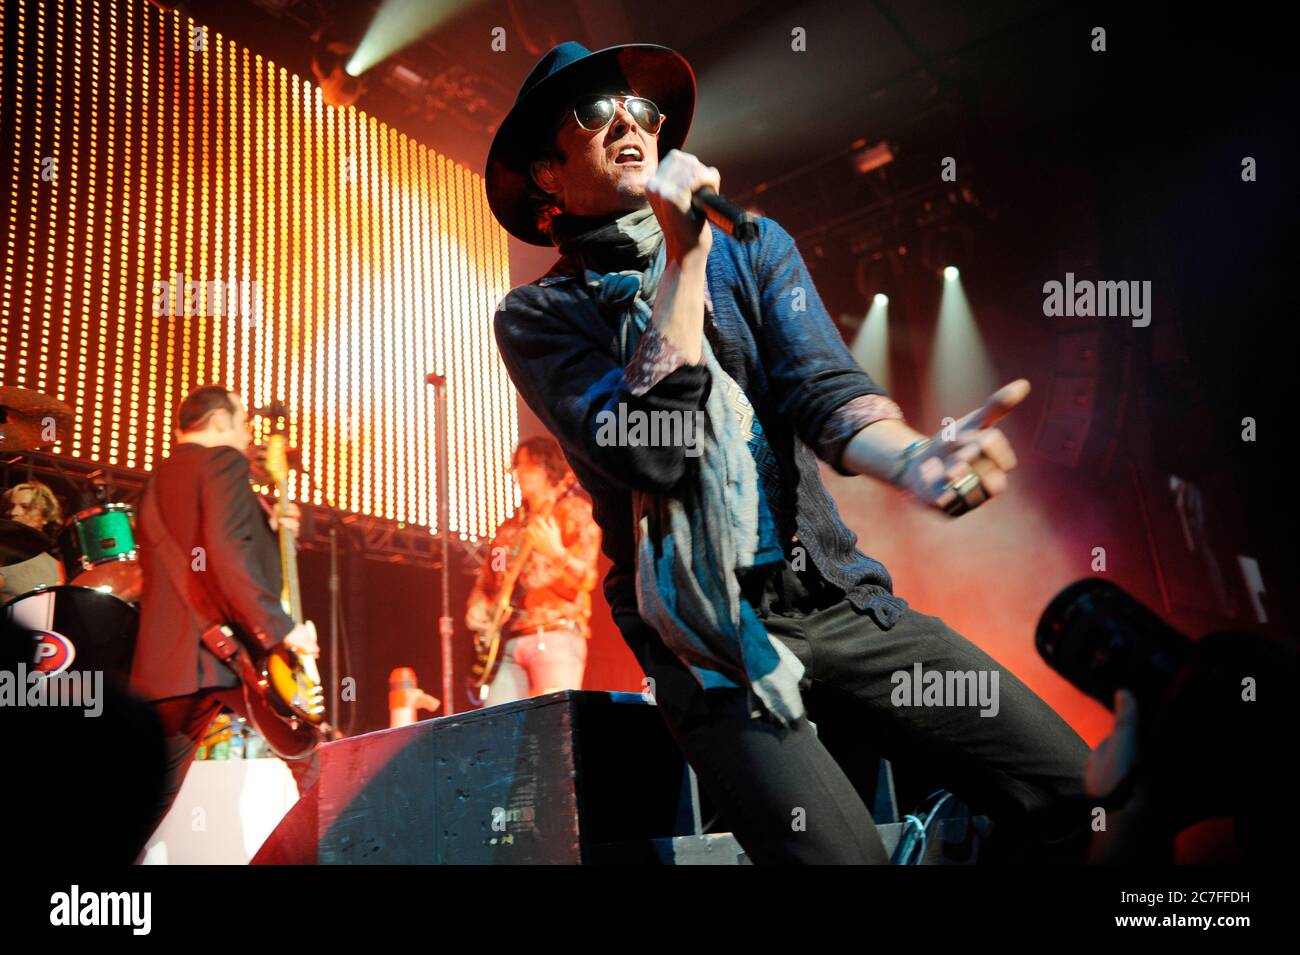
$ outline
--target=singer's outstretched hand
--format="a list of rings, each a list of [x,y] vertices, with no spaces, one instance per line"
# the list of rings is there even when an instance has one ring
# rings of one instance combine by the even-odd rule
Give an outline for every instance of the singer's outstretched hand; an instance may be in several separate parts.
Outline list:
[[[646,182],[646,195],[664,233],[669,261],[680,262],[688,255],[694,258],[706,259],[712,243],[712,233],[704,219],[695,215],[691,204],[692,196],[697,189],[708,186],[720,192],[720,173],[716,167],[706,166],[694,155],[673,149],[660,159],[655,174]]]
[[[955,513],[963,513],[1004,492],[1008,486],[1007,473],[1016,467],[1017,459],[1009,442],[1001,430],[992,426],[1029,395],[1030,385],[1026,379],[1018,379],[999,389],[979,408],[960,419],[951,427],[952,437],[946,437],[944,429],[933,435],[925,451],[909,461],[898,482],[922,502],[939,510],[947,510],[959,495],[963,478],[974,484],[960,495],[966,499],[966,506]]]

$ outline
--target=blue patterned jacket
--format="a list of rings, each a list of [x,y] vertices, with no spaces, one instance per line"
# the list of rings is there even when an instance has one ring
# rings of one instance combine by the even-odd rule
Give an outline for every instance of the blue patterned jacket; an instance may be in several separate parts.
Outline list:
[[[705,329],[720,364],[744,391],[777,461],[780,491],[773,504],[787,559],[797,567],[800,556],[861,611],[870,611],[884,629],[891,626],[908,604],[892,593],[892,579],[883,564],[857,550],[857,536],[844,524],[821,479],[816,456],[839,469],[845,440],[823,444],[823,428],[834,411],[857,396],[886,393],[853,359],[819,297],[792,237],[774,220],[761,218],[759,238],[743,244],[715,227],[707,267],[709,311]],[[691,412],[702,409],[711,380],[703,365],[677,368],[639,398],[628,390],[619,358],[618,317],[604,312],[579,277],[579,265],[563,255],[545,276],[510,291],[495,314],[495,335],[507,370],[525,402],[557,439],[581,484],[591,496],[605,551],[613,563],[604,588],[616,621],[636,612],[632,490],[669,493],[695,461],[682,445],[612,445],[598,438],[606,412]]]

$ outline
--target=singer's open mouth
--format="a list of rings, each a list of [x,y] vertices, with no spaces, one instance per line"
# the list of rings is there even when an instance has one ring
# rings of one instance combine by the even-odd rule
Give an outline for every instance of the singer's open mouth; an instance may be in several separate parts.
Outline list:
[[[632,165],[639,165],[643,163],[644,155],[640,146],[633,144],[626,144],[619,149],[614,158],[615,164]]]

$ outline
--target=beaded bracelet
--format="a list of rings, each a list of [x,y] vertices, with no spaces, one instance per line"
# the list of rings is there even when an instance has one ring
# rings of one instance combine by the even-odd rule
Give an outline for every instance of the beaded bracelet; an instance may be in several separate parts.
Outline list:
[[[897,486],[911,461],[922,453],[932,443],[929,437],[916,440],[905,449],[900,456],[897,464],[889,479],[890,483]]]

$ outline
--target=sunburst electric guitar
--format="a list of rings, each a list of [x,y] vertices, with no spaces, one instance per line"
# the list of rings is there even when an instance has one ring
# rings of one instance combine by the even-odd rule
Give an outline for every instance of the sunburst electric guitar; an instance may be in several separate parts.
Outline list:
[[[276,741],[264,727],[263,732],[274,749],[291,748],[296,752],[279,754],[298,758],[309,753],[331,730],[325,720],[324,692],[315,658],[299,655],[281,644],[257,661],[259,687],[284,726],[292,735]],[[281,524],[278,533],[283,582],[281,601],[283,607],[296,623],[304,623],[301,600],[294,532]],[[273,434],[268,439],[264,467],[278,487],[280,501],[288,501],[288,439],[282,434]]]
[[[576,484],[576,477],[569,473],[558,487],[558,493],[531,518],[528,524],[521,529],[516,538],[520,543],[503,576],[495,597],[491,603],[488,627],[476,633],[475,642],[476,659],[467,681],[470,698],[478,706],[486,700],[487,690],[499,669],[504,641],[503,636],[506,626],[517,609],[511,603],[517,582],[533,550],[527,531],[533,522],[549,517],[555,506],[572,491]]]

